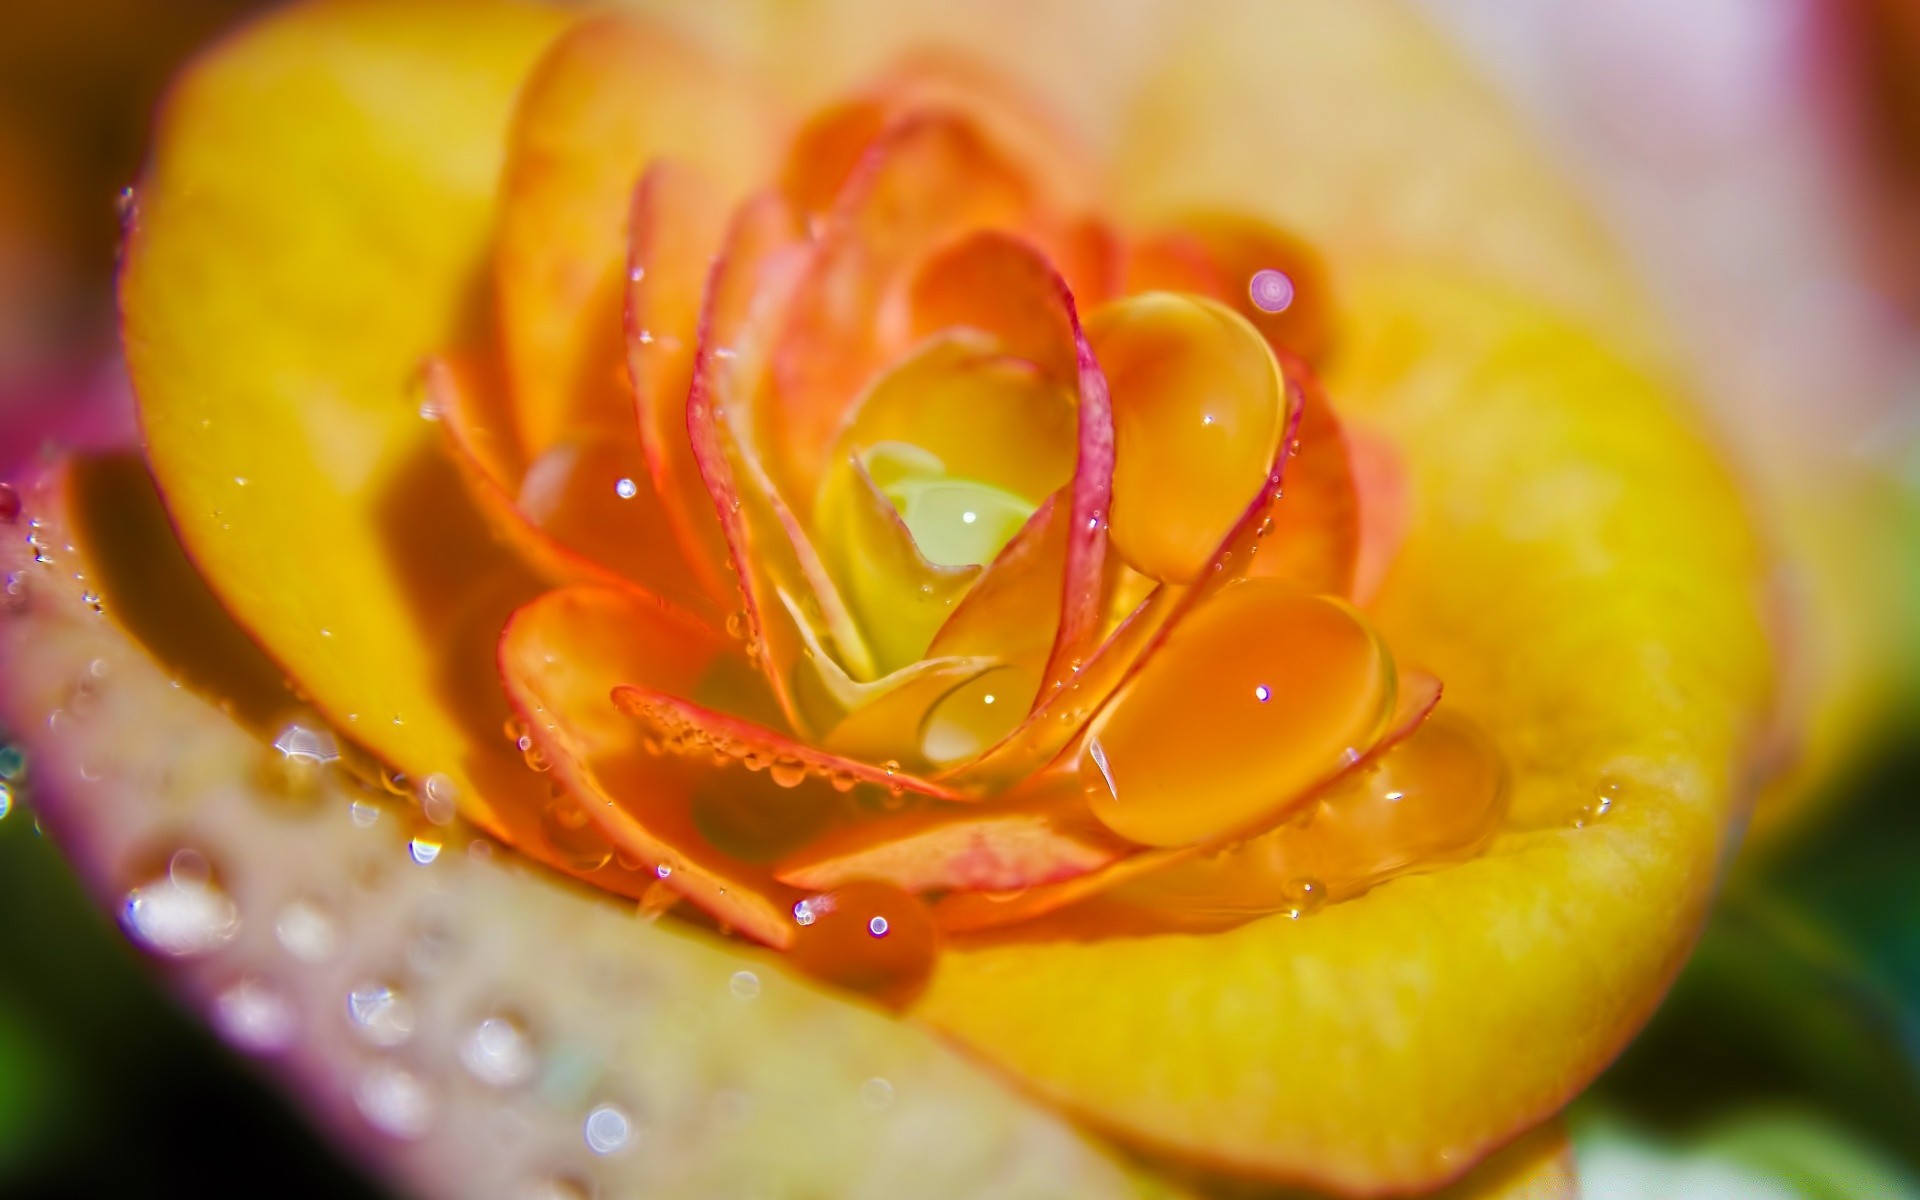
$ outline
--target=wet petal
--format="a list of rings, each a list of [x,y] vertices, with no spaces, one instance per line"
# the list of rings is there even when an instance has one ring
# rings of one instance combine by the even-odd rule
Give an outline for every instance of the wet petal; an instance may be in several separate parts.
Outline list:
[[[779,132],[769,109],[744,77],[653,22],[607,14],[580,23],[553,47],[527,79],[509,137],[495,269],[501,333],[522,445],[530,458],[582,430],[632,430],[632,406],[619,374],[624,364],[620,319],[626,282],[625,225],[635,184],[650,161],[666,155],[684,159],[711,173],[724,198],[745,195]]]
[[[692,380],[702,299],[713,256],[719,252],[725,237],[725,201],[717,185],[695,167],[672,159],[661,159],[649,166],[635,189],[630,213],[624,320],[628,364],[648,474],[680,550],[707,595],[725,612],[738,604],[738,585],[727,571],[727,546],[688,438],[686,403]]]
[[[1199,577],[1219,544],[1259,491],[1280,446],[1288,408],[1282,377],[1264,341],[1250,323],[1217,303],[1168,293],[1156,293],[1110,304],[1091,317],[1088,335],[1112,391],[1116,450],[1113,486],[1112,534],[1117,552],[1135,569],[1162,581],[1188,584]]]
[[[446,773],[473,818],[498,831],[535,782],[499,737],[506,703],[479,667],[505,613],[535,589],[472,510],[410,383],[427,355],[459,341],[490,234],[503,139],[519,80],[559,27],[557,14],[488,3],[470,8],[298,8],[210,54],[172,94],[130,224],[121,291],[127,352],[153,471],[184,545],[223,602],[336,725],[414,779]]]
[[[882,879],[913,893],[939,890],[1014,891],[1080,875],[1110,863],[1132,848],[1109,834],[1087,812],[1076,783],[1071,778],[1032,797],[984,806],[934,808],[897,817],[865,822],[825,837],[776,867],[776,876],[792,886],[824,891],[858,878]]]
[[[527,564],[554,583],[634,584],[683,606],[708,606],[669,532],[666,519],[632,437],[621,433],[591,434],[553,444],[529,469],[520,469],[512,443],[503,435],[500,396],[471,367],[437,358],[423,367],[423,392],[446,433],[447,449],[476,505],[486,514],[493,531],[515,549]]]
[[[720,770],[707,756],[694,759],[668,755],[646,745],[648,733],[615,703],[612,692],[640,680],[685,693],[694,693],[726,650],[725,640],[626,591],[580,586],[550,593],[516,611],[500,638],[499,665],[508,696],[565,792],[547,798],[539,810],[547,827],[563,842],[577,834],[579,857],[603,863],[617,850],[706,912],[757,941],[781,947],[790,942],[789,896],[764,873],[712,847],[696,826],[691,800],[706,777]]]
[[[1276,349],[1283,349],[1317,365],[1323,363],[1331,347],[1335,307],[1325,265],[1310,245],[1263,220],[1225,213],[1188,215],[1169,229],[1149,235],[1133,248],[1128,264],[1127,288],[1131,292],[1162,290],[1194,292],[1221,301],[1245,316]]]

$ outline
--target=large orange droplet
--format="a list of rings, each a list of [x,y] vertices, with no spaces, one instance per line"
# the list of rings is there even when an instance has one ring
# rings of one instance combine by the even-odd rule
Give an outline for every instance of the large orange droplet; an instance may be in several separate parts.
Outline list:
[[[1154,908],[1176,924],[1205,926],[1237,922],[1272,912],[1301,912],[1323,902],[1347,899],[1400,874],[1454,862],[1476,853],[1494,833],[1505,811],[1505,769],[1497,752],[1469,719],[1441,710],[1376,762],[1341,780],[1303,814],[1263,836],[1223,852],[1181,860],[1153,874],[1117,885],[1109,894],[1115,901]]]
[[[1287,408],[1285,385],[1270,349],[1246,319],[1215,301],[1167,293],[1151,293],[1103,307],[1088,322],[1088,336],[1111,390],[1116,449],[1111,526],[1112,542],[1129,566],[1158,580],[1185,583],[1197,579],[1268,477],[1282,434]]]
[[[797,967],[821,981],[867,994],[885,1003],[903,1005],[920,992],[928,979],[938,950],[938,933],[928,909],[920,900],[893,884],[863,880],[802,900],[793,908],[797,931],[789,954]]]
[[[1393,668],[1384,644],[1358,611],[1333,598],[1308,595],[1276,581],[1249,580],[1230,585],[1201,603],[1184,619],[1094,723],[1079,764],[1083,786],[1095,817],[1124,838],[1150,846],[1182,846],[1245,833],[1269,822],[1364,753],[1379,735],[1394,700]]]

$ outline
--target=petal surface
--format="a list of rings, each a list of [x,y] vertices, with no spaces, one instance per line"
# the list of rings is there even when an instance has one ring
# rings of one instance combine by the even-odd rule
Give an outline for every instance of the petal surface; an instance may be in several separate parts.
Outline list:
[[[1656,389],[1580,332],[1501,292],[1396,276],[1357,289],[1359,312],[1332,388],[1408,450],[1416,517],[1401,560],[1375,608],[1389,643],[1447,679],[1448,704],[1482,725],[1514,770],[1509,826],[1484,857],[1429,875],[1401,878],[1300,921],[1270,917],[1221,934],[997,946],[948,954],[919,1014],[1097,1124],[1178,1155],[1360,1193],[1434,1185],[1557,1106],[1609,1060],[1650,1011],[1691,944],[1741,808],[1742,765],[1765,705],[1769,663],[1758,603],[1763,568],[1734,487]],[[1529,1055],[1503,1053],[1516,1028],[1529,1030]]]
[[[121,291],[126,348],[152,469],[187,550],[230,610],[342,730],[415,779],[446,773],[473,817],[494,830],[533,781],[500,736],[505,698],[475,671],[503,616],[537,586],[487,534],[421,409],[415,384],[427,355],[463,342],[490,230],[510,106],[523,75],[561,27],[556,13],[512,4],[319,5],[288,10],[214,49],[178,85],[161,118],[159,138],[130,223]]]

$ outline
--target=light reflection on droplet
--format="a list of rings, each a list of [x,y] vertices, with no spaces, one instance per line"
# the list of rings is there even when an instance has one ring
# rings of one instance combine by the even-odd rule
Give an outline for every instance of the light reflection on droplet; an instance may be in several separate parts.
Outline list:
[[[537,1064],[531,1039],[518,1022],[510,1017],[494,1016],[481,1021],[462,1043],[460,1051],[461,1062],[471,1076],[487,1086],[504,1090],[521,1086],[533,1078]]]
[[[890,928],[888,920],[884,916],[875,915],[868,921],[868,929],[870,936],[878,938],[887,936]]]
[[[793,915],[797,924],[804,927],[813,925],[818,918],[811,900],[804,899],[795,903],[793,907]]]
[[[759,995],[761,986],[758,976],[752,971],[742,970],[734,973],[729,980],[729,990],[735,998],[743,1001],[755,999]]]
[[[630,478],[622,477],[615,484],[616,495],[623,499],[633,499],[638,493],[638,488],[634,480]]]
[[[442,772],[435,772],[428,775],[422,783],[420,797],[423,813],[430,822],[437,825],[446,825],[452,822],[456,814],[459,789],[452,777]]]
[[[631,1120],[625,1111],[613,1104],[602,1104],[590,1111],[583,1123],[583,1138],[588,1148],[597,1155],[609,1155],[624,1149],[631,1142],[634,1130]]]
[[[338,742],[330,730],[322,728],[314,728],[295,722],[283,728],[273,743],[274,747],[289,760],[323,764],[334,762],[340,757]]]
[[[408,842],[409,854],[413,861],[423,866],[431,864],[438,858],[442,849],[442,844],[437,840],[423,836],[416,836]]]
[[[258,1054],[275,1054],[291,1044],[298,1030],[297,1014],[290,1000],[274,987],[259,978],[248,977],[235,982],[219,994],[214,1003],[212,1017],[214,1026],[229,1043],[242,1051]]]
[[[1295,296],[1295,287],[1290,277],[1283,272],[1272,268],[1255,271],[1249,282],[1249,296],[1255,307],[1266,313],[1278,313],[1286,310],[1291,304]]]
[[[382,1048],[391,1048],[406,1042],[414,1032],[415,1018],[412,1004],[401,992],[387,983],[365,982],[352,989],[347,996],[347,1011],[349,1022],[369,1043]]]
[[[894,1101],[894,1088],[887,1079],[880,1077],[869,1078],[862,1084],[859,1090],[860,1099],[865,1106],[876,1111],[889,1107]]]
[[[306,963],[320,963],[331,957],[337,946],[338,938],[334,919],[313,901],[296,900],[281,911],[275,923],[275,939],[292,956]]]
[[[239,912],[233,901],[213,883],[205,859],[192,850],[181,850],[174,855],[165,874],[130,890],[123,903],[120,920],[129,934],[149,949],[171,957],[188,957],[212,951],[234,938],[239,926]]]
[[[1264,684],[1258,684],[1254,690],[1254,694],[1257,701],[1261,703],[1266,703],[1271,699],[1272,693],[1270,688]]]
[[[362,800],[353,800],[349,807],[349,818],[353,825],[361,829],[371,828],[380,819],[380,810],[378,806]]]
[[[14,795],[12,785],[4,780],[0,780],[0,819],[5,819],[12,811]]]
[[[410,1140],[422,1136],[430,1126],[433,1115],[432,1098],[424,1083],[409,1072],[392,1064],[378,1064],[362,1076],[354,1089],[354,1103],[365,1119],[378,1130],[393,1137]]]

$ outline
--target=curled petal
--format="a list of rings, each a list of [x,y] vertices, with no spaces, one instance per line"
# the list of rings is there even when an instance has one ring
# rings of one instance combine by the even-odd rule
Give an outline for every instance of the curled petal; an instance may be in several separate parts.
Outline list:
[[[608,14],[580,22],[555,44],[527,79],[508,140],[495,268],[501,334],[522,445],[529,458],[584,429],[632,430],[632,406],[618,374],[623,364],[620,317],[626,280],[623,226],[636,182],[649,162],[662,155],[683,158],[712,173],[724,197],[745,195],[779,128],[748,82],[697,47],[645,20]]]

